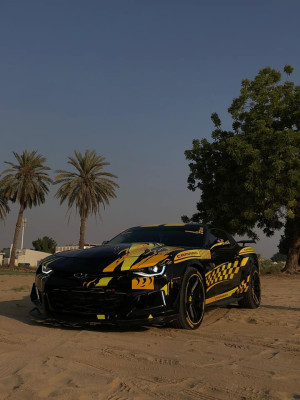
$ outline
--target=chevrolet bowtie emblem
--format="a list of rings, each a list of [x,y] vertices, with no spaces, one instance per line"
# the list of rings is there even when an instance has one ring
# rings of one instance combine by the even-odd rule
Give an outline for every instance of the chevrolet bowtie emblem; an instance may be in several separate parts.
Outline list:
[[[88,274],[80,273],[75,273],[74,276],[75,278],[82,279],[86,279],[88,276]]]

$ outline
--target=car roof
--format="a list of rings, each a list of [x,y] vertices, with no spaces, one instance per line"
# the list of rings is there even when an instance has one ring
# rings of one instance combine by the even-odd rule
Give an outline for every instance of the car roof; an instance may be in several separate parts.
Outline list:
[[[207,225],[200,223],[170,223],[168,224],[153,224],[136,226],[129,229],[149,228],[162,227],[170,228],[173,227],[195,227],[193,228],[202,227],[207,227]]]

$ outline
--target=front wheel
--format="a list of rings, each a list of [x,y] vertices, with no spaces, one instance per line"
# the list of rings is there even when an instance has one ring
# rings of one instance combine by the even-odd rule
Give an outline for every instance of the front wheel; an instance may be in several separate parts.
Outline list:
[[[239,302],[239,306],[243,308],[254,309],[258,307],[259,307],[261,299],[261,294],[260,279],[259,272],[256,267],[253,267],[250,273],[250,276],[248,289],[243,298]]]
[[[204,313],[205,299],[205,290],[203,280],[201,275],[197,269],[191,267],[187,269],[187,270],[183,278],[182,284],[180,292],[180,300],[178,322],[179,327],[183,329],[197,329],[200,325],[202,321]]]

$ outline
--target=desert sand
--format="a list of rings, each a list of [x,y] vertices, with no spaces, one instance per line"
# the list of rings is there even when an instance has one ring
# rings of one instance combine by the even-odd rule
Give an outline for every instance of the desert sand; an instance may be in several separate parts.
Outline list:
[[[202,326],[197,331],[185,331],[169,327],[142,327],[134,329],[125,329],[92,327],[76,329],[64,326],[44,325],[33,322],[28,315],[31,306],[29,295],[34,275],[24,274],[16,276],[0,275],[0,399],[73,399],[140,400],[144,399],[233,400],[291,400],[300,399],[300,276],[292,277],[271,275],[262,277],[263,298],[261,307],[256,310],[244,310],[234,306],[207,311]]]

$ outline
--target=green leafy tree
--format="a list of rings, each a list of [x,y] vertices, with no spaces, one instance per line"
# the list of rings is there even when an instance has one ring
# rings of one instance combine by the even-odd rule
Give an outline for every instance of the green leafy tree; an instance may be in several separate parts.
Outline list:
[[[44,165],[46,159],[35,151],[30,151],[24,150],[22,154],[14,152],[13,153],[18,163],[6,162],[6,164],[10,165],[10,168],[3,171],[1,175],[3,177],[0,182],[0,186],[3,192],[4,199],[19,203],[19,211],[14,236],[9,267],[13,267],[15,265],[16,253],[19,234],[24,210],[41,204],[45,202],[45,196],[48,192],[48,185],[52,183],[46,171],[50,170],[50,168]]]
[[[279,252],[275,253],[271,258],[271,260],[274,262],[285,262],[286,260],[286,255],[282,254]]]
[[[256,239],[255,227],[261,228],[269,236],[282,227],[286,218],[292,226],[292,238],[290,243],[285,270],[291,273],[297,271],[300,245],[300,87],[288,80],[293,68],[285,65],[286,80],[282,81],[281,73],[268,67],[261,70],[253,80],[243,79],[239,98],[235,98],[228,110],[233,119],[232,130],[227,131],[222,129],[220,119],[216,113],[212,114],[212,120],[215,126],[210,143],[207,139],[193,141],[193,148],[184,152],[189,162],[190,172],[187,186],[192,190],[201,189],[201,198],[197,206],[197,212],[190,218],[183,216],[183,221],[201,221],[224,227],[233,234],[246,234]]]
[[[39,238],[36,240],[32,242],[32,244],[35,250],[50,253],[55,253],[56,246],[57,244],[55,240],[54,239],[47,236],[42,237],[44,238]]]
[[[116,176],[103,170],[104,167],[111,164],[105,161],[105,157],[97,155],[95,151],[86,150],[84,155],[75,150],[75,157],[68,157],[68,163],[75,168],[75,172],[60,170],[56,171],[57,175],[54,182],[61,185],[57,191],[56,197],[60,199],[60,204],[67,201],[69,210],[75,205],[76,211],[79,213],[81,221],[80,230],[79,249],[83,249],[85,241],[86,220],[90,214],[96,215],[100,213],[100,205],[108,205],[110,198],[116,198],[115,189],[119,187],[111,178],[117,178]]]
[[[6,215],[10,210],[8,206],[7,201],[3,195],[4,194],[0,192],[0,219],[4,220],[6,216]]]

